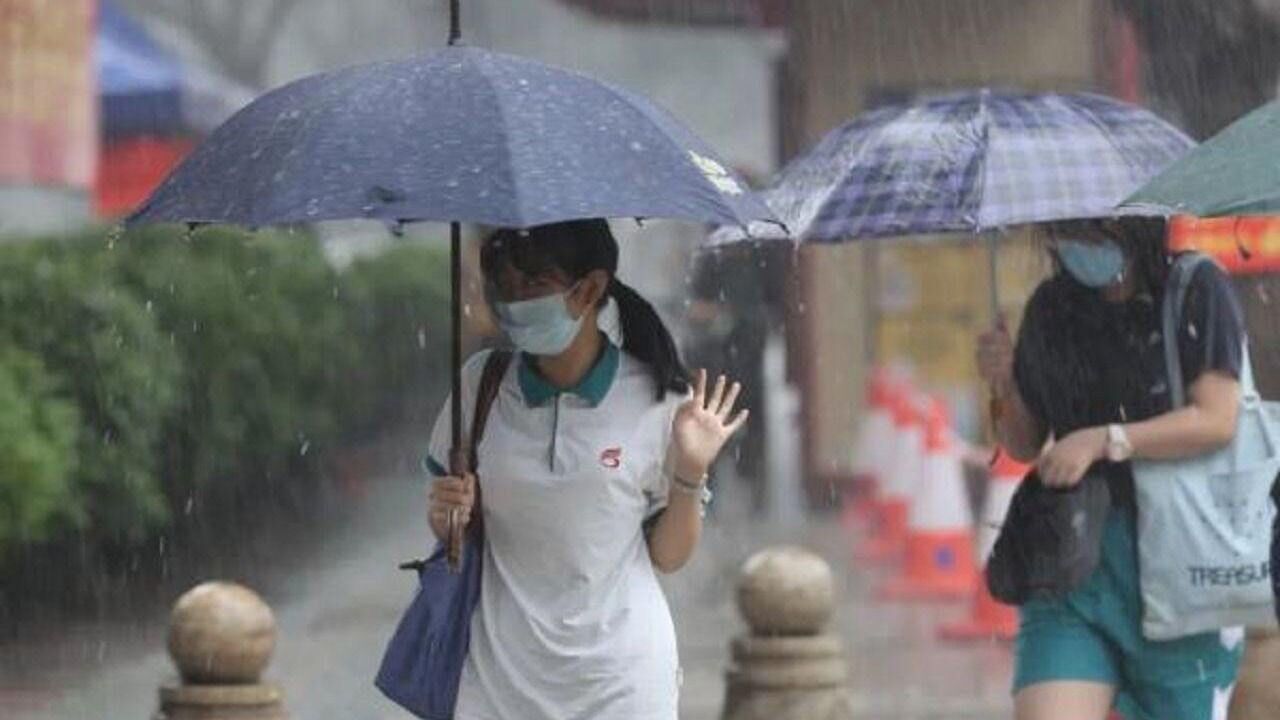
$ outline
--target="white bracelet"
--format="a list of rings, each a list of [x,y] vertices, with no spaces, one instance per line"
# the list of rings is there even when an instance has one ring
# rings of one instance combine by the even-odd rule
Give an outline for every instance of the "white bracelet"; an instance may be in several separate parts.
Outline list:
[[[696,484],[688,482],[677,475],[673,473],[670,477],[672,484],[672,489],[687,495],[702,496],[707,486],[708,480],[708,476],[705,472]]]

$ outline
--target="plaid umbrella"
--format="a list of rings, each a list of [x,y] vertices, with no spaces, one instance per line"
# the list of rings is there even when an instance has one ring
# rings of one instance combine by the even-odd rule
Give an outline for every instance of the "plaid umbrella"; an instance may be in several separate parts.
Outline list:
[[[869,112],[830,132],[817,146],[787,166],[763,197],[799,241],[835,242],[859,238],[959,232],[980,233],[1019,224],[1114,215],[1118,203],[1195,144],[1187,136],[1145,109],[1092,94],[1035,94],[984,89],[940,96]],[[711,236],[712,244],[745,239],[741,229],[724,228]],[[778,229],[762,226],[752,229],[752,236],[778,236]]]

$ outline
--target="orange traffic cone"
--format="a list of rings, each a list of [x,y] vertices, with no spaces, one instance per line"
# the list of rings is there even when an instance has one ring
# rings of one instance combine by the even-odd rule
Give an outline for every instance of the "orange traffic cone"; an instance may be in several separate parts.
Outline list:
[[[921,476],[924,435],[921,419],[912,401],[912,392],[908,386],[898,386],[891,395],[893,426],[892,439],[886,445],[891,451],[885,462],[886,472],[881,494],[877,501],[872,531],[867,540],[854,554],[855,560],[861,563],[874,564],[889,562],[901,556],[906,544],[908,516],[914,490]]]
[[[1017,462],[1002,450],[998,450],[995,462],[991,468],[991,478],[978,528],[978,559],[984,568],[994,545],[997,535],[1018,485],[1029,470],[1029,466]],[[1016,637],[1019,622],[1016,608],[999,603],[990,594],[985,583],[980,581],[975,591],[970,617],[961,622],[941,627],[938,636],[950,640],[965,640],[988,639],[1012,640]]]
[[[972,517],[965,487],[962,459],[952,437],[949,414],[944,401],[936,398],[929,403],[923,476],[910,509],[904,570],[883,587],[881,597],[892,600],[967,598],[973,593],[977,578],[973,547]]]
[[[879,368],[872,372],[867,385],[867,415],[860,429],[854,461],[854,472],[851,484],[844,493],[841,518],[842,526],[851,531],[871,523],[878,513],[878,499],[886,472],[889,456],[887,450],[892,446],[894,429],[891,385],[887,370]]]

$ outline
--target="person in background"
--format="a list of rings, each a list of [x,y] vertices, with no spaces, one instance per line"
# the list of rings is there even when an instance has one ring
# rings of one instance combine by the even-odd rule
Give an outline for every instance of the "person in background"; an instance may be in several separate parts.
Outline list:
[[[770,333],[780,327],[785,261],[776,249],[741,245],[705,252],[697,256],[689,287],[690,300],[686,317],[688,335],[686,343],[687,353],[693,363],[714,373],[722,373],[738,379],[743,386],[743,402],[759,411],[764,405],[763,358],[766,341]],[[763,423],[754,423],[746,428],[726,453],[723,462],[733,462],[738,477],[750,490],[752,509],[758,513],[764,506],[765,441]]]

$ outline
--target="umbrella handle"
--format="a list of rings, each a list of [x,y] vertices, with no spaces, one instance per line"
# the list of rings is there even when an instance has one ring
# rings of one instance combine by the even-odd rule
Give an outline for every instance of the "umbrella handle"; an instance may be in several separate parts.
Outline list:
[[[446,538],[447,546],[447,557],[449,570],[456,573],[460,571],[465,527],[461,522],[459,509],[455,507],[450,509],[448,517],[448,530]],[[450,470],[455,477],[462,478],[466,476],[470,464],[467,449],[463,447],[456,446],[450,449]]]

